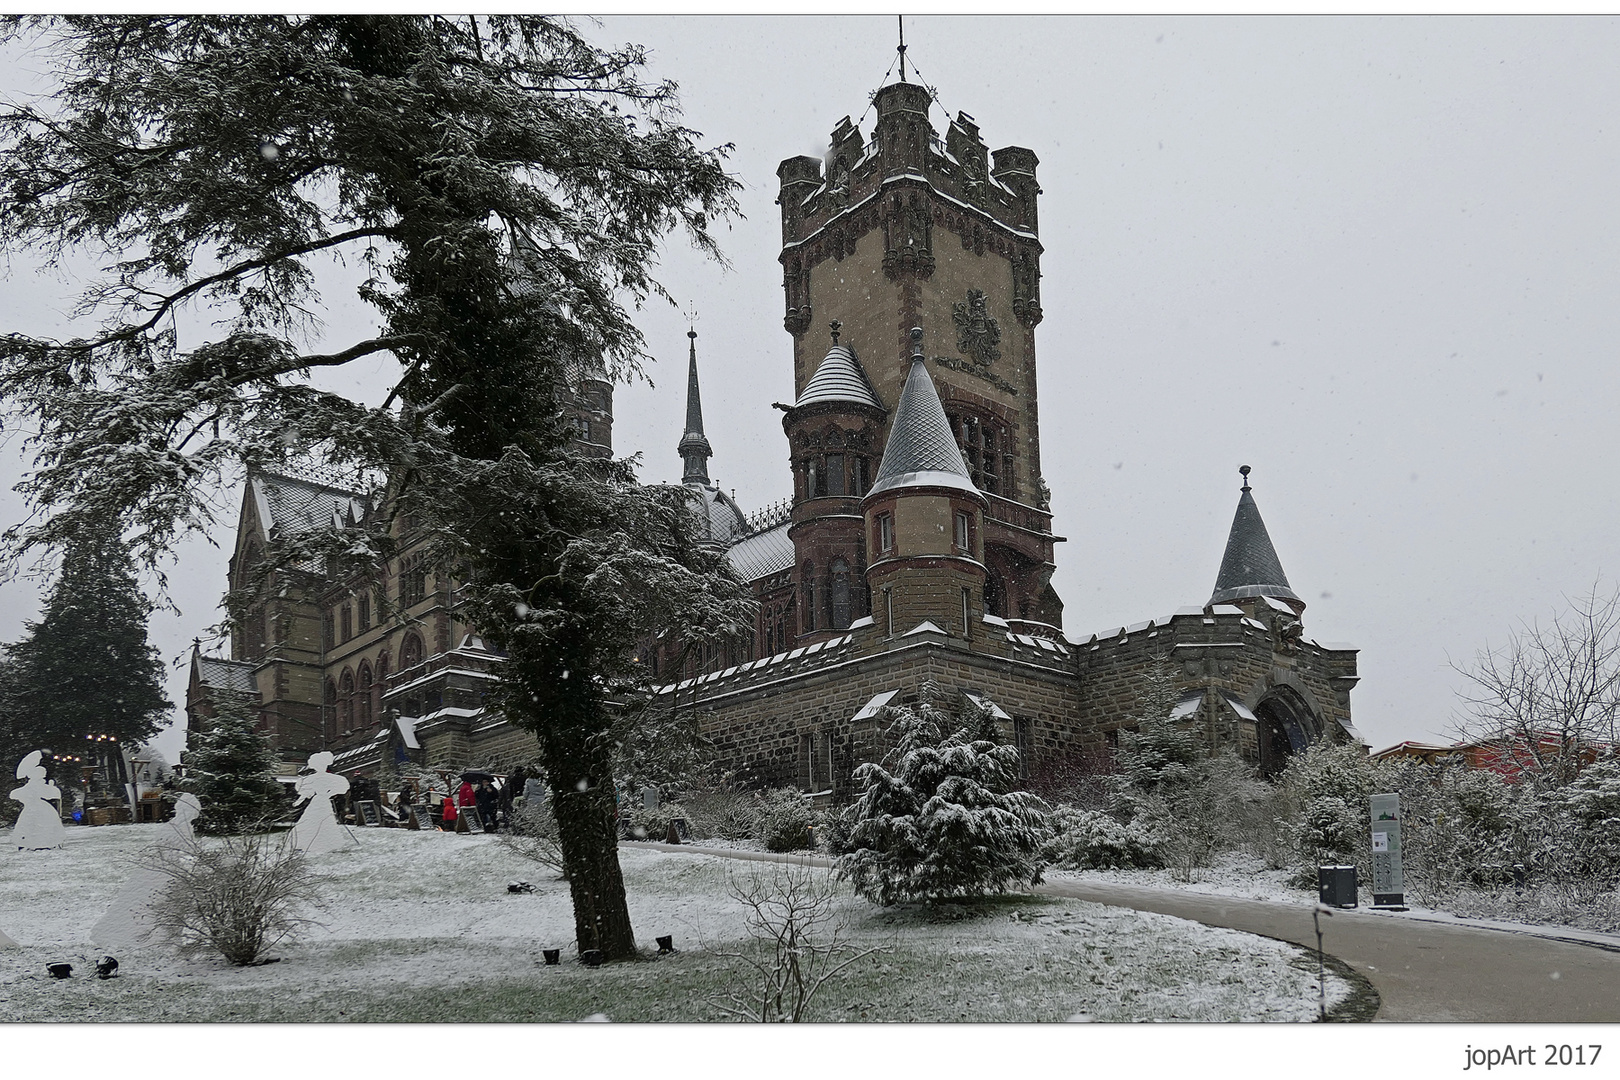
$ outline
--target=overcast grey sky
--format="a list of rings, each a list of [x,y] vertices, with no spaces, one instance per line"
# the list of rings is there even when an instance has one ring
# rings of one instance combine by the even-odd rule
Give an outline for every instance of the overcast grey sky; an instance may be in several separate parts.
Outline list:
[[[1620,175],[1620,24],[1614,18],[907,18],[909,53],[939,97],[935,126],[966,110],[991,146],[1027,145],[1041,158],[1044,321],[1037,332],[1045,475],[1051,485],[1066,633],[1077,639],[1208,599],[1238,494],[1238,464],[1252,464],[1254,493],[1294,589],[1307,600],[1306,636],[1358,645],[1362,682],[1351,696],[1356,724],[1375,746],[1447,733],[1460,680],[1447,665],[1619,571],[1620,511],[1608,488],[1615,457],[1620,264],[1614,179]],[[687,121],[708,143],[731,143],[746,216],[724,236],[730,271],[672,249],[661,276],[679,299],[695,304],[712,473],[749,510],[789,494],[786,446],[772,401],[790,400],[792,355],[782,316],[775,167],[783,157],[821,151],[840,116],[859,118],[894,57],[894,18],[609,17],[592,33],[599,41],[647,44],[655,72],[680,82]],[[615,448],[644,454],[644,479],[678,481],[686,325],[678,311],[650,305],[639,321],[656,356],[655,386],[620,389]],[[174,575],[182,617],[154,620],[154,640],[172,656],[215,617],[225,555],[193,544]],[[0,304],[4,325],[45,329],[67,305],[67,287],[13,263]],[[37,603],[27,583],[0,585],[0,639],[14,639]],[[334,340],[355,330],[359,307],[342,295],[327,316]],[[0,444],[0,471],[13,480],[23,465],[14,439]],[[357,386],[382,382],[382,365],[352,375]],[[6,494],[0,519],[15,520],[21,504]]]

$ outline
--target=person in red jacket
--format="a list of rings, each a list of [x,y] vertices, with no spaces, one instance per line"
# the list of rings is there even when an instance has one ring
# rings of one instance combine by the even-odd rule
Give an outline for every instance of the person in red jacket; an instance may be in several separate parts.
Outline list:
[[[447,794],[442,801],[442,831],[454,831],[457,818],[457,810],[454,802]]]
[[[476,809],[476,794],[472,783],[464,779],[458,791],[457,800],[458,807]]]

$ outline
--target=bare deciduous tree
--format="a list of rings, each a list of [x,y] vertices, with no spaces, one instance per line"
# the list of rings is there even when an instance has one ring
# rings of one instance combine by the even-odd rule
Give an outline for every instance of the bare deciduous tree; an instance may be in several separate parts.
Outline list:
[[[1570,611],[1554,613],[1549,623],[1529,622],[1511,633],[1505,646],[1481,649],[1471,666],[1452,665],[1472,685],[1459,692],[1468,712],[1458,726],[1466,738],[1500,740],[1521,766],[1554,783],[1568,783],[1601,744],[1614,745],[1620,713],[1620,589],[1603,596],[1596,582],[1588,595],[1568,600]]]
[[[866,956],[888,951],[887,945],[858,949],[842,937],[846,926],[835,910],[836,887],[830,873],[791,865],[771,874],[728,879],[728,893],[746,907],[745,922],[754,940],[750,948],[715,953],[733,961],[736,987],[725,1000],[708,1002],[737,1018],[760,1022],[802,1022],[816,993],[833,978]]]

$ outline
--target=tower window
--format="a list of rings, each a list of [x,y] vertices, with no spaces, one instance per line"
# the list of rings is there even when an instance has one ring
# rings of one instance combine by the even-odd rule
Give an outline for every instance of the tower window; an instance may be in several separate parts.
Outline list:
[[[864,494],[868,485],[867,474],[867,458],[859,456],[851,458],[851,473],[852,479],[851,494],[859,496]]]
[[[970,545],[969,516],[965,511],[956,511],[955,516],[955,545],[958,550],[967,553],[971,553]]]
[[[1011,498],[1015,496],[1015,487],[1012,482],[1012,444],[1006,427],[998,422],[970,414],[955,414],[950,417],[950,423],[975,486],[982,491]]]
[[[841,558],[833,562],[831,566],[832,577],[831,594],[831,624],[833,628],[847,628],[851,620],[851,601],[848,565]]]
[[[357,608],[358,632],[363,632],[369,629],[371,625],[371,599],[369,595],[361,595],[357,601]]]
[[[845,494],[845,481],[844,456],[840,454],[829,454],[826,459],[826,467],[828,494],[834,496],[841,496]]]
[[[890,514],[886,513],[877,516],[877,547],[880,552],[886,553],[893,550],[894,544],[892,518]]]
[[[352,638],[353,634],[351,609],[348,605],[344,605],[340,611],[341,641],[346,642]]]

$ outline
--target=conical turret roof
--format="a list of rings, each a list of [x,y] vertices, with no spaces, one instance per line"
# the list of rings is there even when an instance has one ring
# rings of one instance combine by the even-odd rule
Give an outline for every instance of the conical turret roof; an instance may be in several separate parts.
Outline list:
[[[949,487],[979,494],[963,462],[962,453],[953,436],[936,389],[919,352],[913,356],[911,368],[897,404],[880,467],[868,496],[903,487]]]
[[[1290,586],[1251,492],[1247,479],[1249,468],[1245,465],[1241,471],[1244,477],[1244,483],[1210,604],[1227,603],[1237,599],[1266,596],[1303,602]]]
[[[804,388],[796,403],[796,408],[823,402],[853,402],[882,409],[882,403],[872,388],[853,350],[835,342]]]

